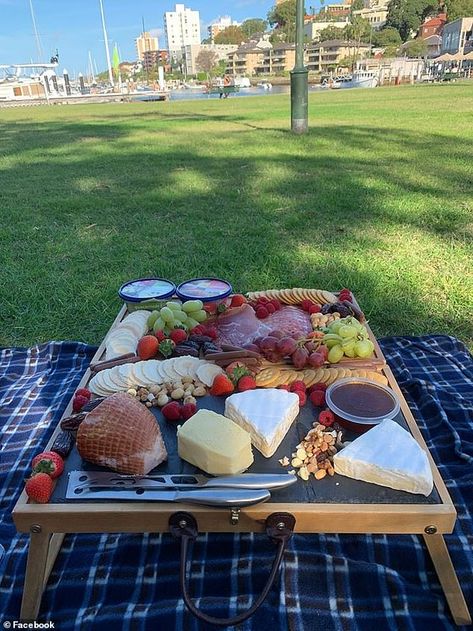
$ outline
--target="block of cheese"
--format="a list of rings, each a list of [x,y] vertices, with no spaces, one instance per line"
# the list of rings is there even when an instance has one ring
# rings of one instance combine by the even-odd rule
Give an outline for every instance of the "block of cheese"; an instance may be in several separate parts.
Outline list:
[[[209,410],[201,409],[180,427],[177,434],[178,446],[178,453],[180,457],[208,473],[212,475],[227,475],[241,473],[253,463],[253,456],[250,437],[249,433],[224,416]]]
[[[411,435],[397,423],[391,419],[387,419],[365,433],[339,452],[334,457],[334,468],[336,473],[355,479],[377,484],[395,489],[428,496],[433,490],[433,480],[430,466],[426,453]]]
[[[250,433],[252,443],[266,458],[273,455],[282,441],[299,412],[299,397],[295,394],[282,389],[269,388],[265,389],[250,390],[234,394],[227,398],[224,415]]]

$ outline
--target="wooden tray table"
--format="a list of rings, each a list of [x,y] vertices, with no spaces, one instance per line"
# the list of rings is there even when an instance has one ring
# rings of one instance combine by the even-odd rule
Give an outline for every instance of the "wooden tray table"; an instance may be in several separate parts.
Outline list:
[[[357,481],[341,476],[306,483],[301,480],[290,488],[277,491],[269,502],[238,510],[202,507],[186,504],[120,501],[64,501],[61,488],[65,488],[67,471],[79,467],[75,448],[66,462],[66,469],[49,504],[31,504],[23,490],[13,512],[13,518],[18,531],[29,533],[30,541],[20,619],[31,620],[37,618],[43,592],[66,533],[113,533],[167,532],[169,518],[179,510],[190,512],[196,518],[200,532],[263,532],[266,518],[274,512],[289,512],[296,517],[295,533],[344,533],[421,534],[429,551],[454,620],[458,624],[471,624],[471,618],[448,551],[442,535],[452,533],[456,518],[456,510],[413,417],[390,369],[386,365],[381,369],[401,401],[400,422],[408,429],[428,454],[433,472],[434,490],[428,498]],[[250,471],[282,473],[278,459],[291,453],[310,425],[313,416],[307,405],[306,418],[294,424],[294,432],[287,437],[269,463],[255,451],[255,462]],[[211,407],[223,409],[223,402],[214,397],[206,397]],[[101,361],[105,348],[102,342],[92,361]],[[126,311],[124,306],[112,325],[111,330],[125,317]],[[87,370],[78,387],[85,387],[92,374]],[[62,417],[69,416],[73,407],[70,401]],[[59,424],[48,444],[49,449],[60,429]],[[190,472],[188,462],[181,471],[171,470],[172,473]],[[174,455],[169,466],[175,466],[178,458]],[[170,456],[169,435],[164,435]]]

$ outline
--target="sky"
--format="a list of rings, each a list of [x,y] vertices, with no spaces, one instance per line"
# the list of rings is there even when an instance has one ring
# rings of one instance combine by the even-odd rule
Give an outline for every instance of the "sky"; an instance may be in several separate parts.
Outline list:
[[[43,62],[48,62],[52,54],[58,49],[61,72],[65,67],[74,78],[79,72],[87,73],[89,50],[100,72],[106,68],[106,60],[99,5],[99,0],[32,0],[37,27],[43,52]],[[175,0],[103,0],[109,43],[111,48],[117,43],[122,61],[136,59],[135,38],[141,33],[143,17],[146,30],[154,30],[158,35],[160,48],[165,48],[165,39],[163,31],[163,12],[174,10]],[[28,63],[38,61],[38,53],[30,10],[30,0],[0,0],[0,64]],[[200,11],[202,39],[208,35],[204,30],[209,24],[220,16],[229,15],[239,22],[251,17],[266,17],[268,10],[274,5],[274,0],[191,0],[184,3],[188,7]]]

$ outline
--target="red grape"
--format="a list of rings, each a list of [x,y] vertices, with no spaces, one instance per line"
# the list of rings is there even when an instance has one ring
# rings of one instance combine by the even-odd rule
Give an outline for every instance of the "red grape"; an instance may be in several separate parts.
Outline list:
[[[247,344],[243,346],[244,349],[258,353],[260,349],[259,348],[256,344]]]
[[[277,363],[281,362],[282,358],[277,352],[273,351],[266,351],[265,354],[265,358],[269,361],[273,363]]]
[[[278,330],[271,330],[268,335],[271,337],[275,337],[278,339],[285,337],[285,335],[282,331]]]
[[[316,351],[318,346],[315,342],[311,341],[309,341],[305,343],[305,347],[309,352],[310,353]]]
[[[325,362],[325,358],[323,354],[319,352],[315,352],[311,353],[308,360],[310,364],[313,368],[317,368],[321,367],[324,363]]]
[[[328,347],[325,345],[320,345],[318,349],[318,352],[324,355],[325,360],[327,359],[329,351]]]
[[[259,345],[261,349],[262,350],[266,352],[267,351],[275,351],[277,346],[278,340],[277,338],[270,336],[269,336],[262,339]]]
[[[291,356],[294,366],[298,369],[302,369],[306,365],[309,355],[308,351],[304,348],[298,348]]]
[[[277,350],[282,356],[286,356],[291,355],[296,351],[297,345],[294,339],[290,337],[283,337],[278,341],[277,346]]]

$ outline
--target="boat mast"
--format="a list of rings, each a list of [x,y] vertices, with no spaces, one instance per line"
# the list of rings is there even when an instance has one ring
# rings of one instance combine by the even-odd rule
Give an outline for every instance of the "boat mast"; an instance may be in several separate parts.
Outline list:
[[[103,4],[102,0],[99,0],[102,22],[103,31],[105,46],[107,61],[109,77],[110,82],[112,86],[114,86],[114,82],[111,64],[107,33],[106,29],[104,13]]]
[[[38,54],[38,62],[42,62],[43,60],[43,52],[39,35],[37,28],[35,16],[33,8],[32,0],[29,0],[30,9],[33,26],[36,42]]]

